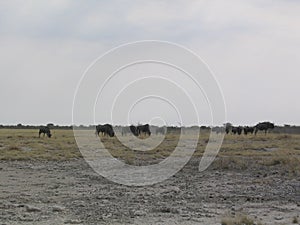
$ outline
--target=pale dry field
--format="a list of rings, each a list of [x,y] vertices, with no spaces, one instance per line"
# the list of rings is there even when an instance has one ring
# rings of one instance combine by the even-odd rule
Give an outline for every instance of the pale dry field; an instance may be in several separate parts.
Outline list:
[[[198,169],[199,161],[203,153],[209,137],[208,133],[201,132],[196,150],[192,159],[181,171],[169,179],[161,183],[144,187],[131,187],[115,184],[96,174],[82,158],[75,141],[72,130],[52,130],[53,135],[51,139],[44,137],[38,138],[38,130],[0,129],[0,210],[0,224],[222,224],[299,224],[300,200],[300,135],[278,134],[238,136],[234,135],[226,135],[221,149],[212,165],[204,172],[200,173]],[[169,156],[178,142],[179,134],[168,134],[162,144],[150,151],[144,152],[132,151],[120,143],[116,137],[112,138],[103,137],[102,141],[113,156],[129,164],[136,165],[143,165],[154,164]],[[186,133],[183,138],[187,140],[193,138],[192,134]]]

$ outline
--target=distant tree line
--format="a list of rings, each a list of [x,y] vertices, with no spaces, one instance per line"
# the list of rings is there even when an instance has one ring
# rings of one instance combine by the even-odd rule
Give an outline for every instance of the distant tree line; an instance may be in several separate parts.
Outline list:
[[[295,134],[300,134],[300,126],[289,125],[286,125],[282,126],[275,126],[275,127],[272,132],[275,133],[280,133]]]
[[[269,132],[276,133],[299,134],[300,134],[300,126],[292,125],[284,125],[282,126],[277,126],[272,130]],[[69,130],[74,128],[79,129],[94,130],[96,125],[56,125],[52,123],[48,123],[47,125],[50,129],[54,129]],[[0,123],[0,129],[38,129],[42,126],[46,126],[44,125],[25,125],[21,124],[13,125],[1,125]],[[220,126],[212,127],[202,125],[204,126],[193,126],[185,127],[183,128],[191,130],[198,129],[205,131],[208,131],[216,129],[216,130],[224,128],[225,127]],[[167,126],[169,127],[165,127],[168,133],[175,133],[180,132],[181,127],[173,126]],[[117,125],[113,127],[121,130],[121,128],[126,126]],[[160,127],[151,125],[151,127],[156,129]]]
[[[292,125],[286,125],[280,126],[276,125],[274,129],[270,130],[271,133],[278,133],[295,134],[300,134],[300,126]],[[224,128],[224,126],[208,127],[210,126],[201,126],[200,129],[204,131],[216,130],[220,130]]]
[[[21,124],[13,125],[1,125],[0,123],[0,129],[38,129],[42,126],[45,126],[45,125],[25,125]],[[51,123],[48,124],[46,126],[47,126],[51,129],[71,129],[74,127],[70,126],[67,126],[55,125]]]

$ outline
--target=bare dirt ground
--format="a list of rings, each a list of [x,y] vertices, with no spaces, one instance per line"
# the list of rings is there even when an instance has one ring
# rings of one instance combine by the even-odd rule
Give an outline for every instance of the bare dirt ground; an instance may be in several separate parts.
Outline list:
[[[222,219],[242,214],[252,219],[257,224],[290,224],[299,222],[300,202],[300,178],[282,171],[280,165],[264,167],[254,165],[250,168],[241,170],[233,169],[220,169],[214,164],[206,171],[201,173],[197,171],[199,159],[194,157],[181,171],[166,181],[155,185],[143,187],[131,187],[115,184],[96,174],[83,159],[75,159],[67,161],[0,161],[0,224],[221,224]]]
[[[198,145],[193,157],[187,165],[178,173],[164,182],[149,186],[139,187],[133,187],[116,184],[95,173],[83,159],[77,147],[72,130],[54,130],[52,138],[37,138],[37,130],[11,129],[0,129],[0,224],[136,224],[220,224],[224,225],[285,224],[299,224],[300,218],[300,135],[280,134],[264,134],[245,136],[226,135],[218,156],[210,167],[204,172],[198,172],[199,162],[208,141],[208,133],[202,133],[199,137]],[[103,138],[105,145],[117,159],[133,165],[154,164],[166,157],[172,152],[177,143],[178,135],[174,134],[168,134],[164,142],[157,148],[150,152],[136,153],[123,146],[116,138]],[[185,138],[188,140],[193,136],[186,134]],[[95,135],[92,130],[91,136]]]

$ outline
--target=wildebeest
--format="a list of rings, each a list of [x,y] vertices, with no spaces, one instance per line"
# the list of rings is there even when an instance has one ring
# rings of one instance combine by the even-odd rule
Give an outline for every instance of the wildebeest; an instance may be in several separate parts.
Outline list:
[[[243,128],[244,127],[241,126],[237,127],[237,131],[238,135],[241,135],[243,130]]]
[[[139,135],[144,134],[151,136],[149,135],[151,135],[150,128],[149,124],[144,124],[146,125],[138,125],[137,127],[138,133]]]
[[[132,125],[129,127],[131,132],[134,136],[138,136],[139,135],[137,127],[133,125]]]
[[[233,126],[231,127],[231,131],[234,135],[235,134],[241,135],[243,130],[243,127],[239,126],[237,127]]]
[[[149,124],[144,124],[146,125],[142,125],[134,126],[132,125],[129,127],[131,132],[134,134],[132,135],[139,136],[142,134],[146,134],[150,136],[151,135],[150,128]]]
[[[99,136],[99,132],[100,133],[105,136],[108,135],[111,137],[114,137],[115,134],[113,129],[112,125],[108,124],[103,124],[105,125],[98,125],[96,126],[96,130],[95,134]]]
[[[249,133],[253,134],[254,132],[254,127],[245,126],[244,129],[244,134],[247,135]]]
[[[42,132],[44,137],[45,135],[46,134],[50,139],[52,135],[49,127],[45,126],[41,126],[39,130],[39,138]]]
[[[166,127],[158,127],[156,130],[156,135],[160,134],[164,135],[166,132]]]
[[[274,129],[275,125],[273,123],[269,122],[263,122],[259,123],[254,127],[255,131],[254,129],[255,136],[259,130],[265,131],[265,135],[269,129]]]
[[[231,132],[234,134],[238,133],[237,132],[237,127],[233,126],[231,128]]]

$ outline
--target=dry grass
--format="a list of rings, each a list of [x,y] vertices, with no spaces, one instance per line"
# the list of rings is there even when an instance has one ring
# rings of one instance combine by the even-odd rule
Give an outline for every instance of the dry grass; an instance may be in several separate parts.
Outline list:
[[[293,224],[298,224],[299,223],[298,219],[299,218],[295,216],[292,221]]]
[[[257,136],[251,135],[246,136],[230,135],[226,135],[220,151],[217,158],[214,163],[213,167],[217,169],[246,169],[256,165],[271,167],[282,167],[289,173],[293,175],[300,175],[300,135],[272,134],[265,135],[259,133]],[[6,129],[0,129],[0,160],[67,160],[82,157],[76,144],[72,130],[52,130],[53,138],[44,137],[38,138],[38,130]],[[179,134],[168,134],[163,142],[156,148],[152,150],[143,152],[131,150],[124,145],[115,137],[111,138],[103,137],[101,139],[105,147],[110,151],[113,156],[130,164],[136,165],[157,163],[170,155],[178,143]],[[209,133],[202,132],[199,138],[197,148],[194,154],[195,157],[201,157],[204,151],[208,141]],[[183,148],[189,140],[195,138],[192,133],[188,133],[183,136]],[[126,141],[132,141],[132,137],[128,136]],[[159,137],[153,134],[154,139]]]
[[[268,134],[266,137],[263,133],[256,136],[252,135],[248,136],[244,136],[226,135],[225,139],[222,146],[219,156],[221,158],[218,163],[221,168],[238,168],[243,169],[254,166],[252,164],[272,167],[276,166],[281,167],[286,170],[289,174],[294,175],[300,175],[300,152],[299,148],[300,144],[300,135],[272,134]]]
[[[240,214],[234,217],[226,217],[221,220],[221,225],[262,225],[262,223],[258,222],[256,222],[251,218],[246,215]]]
[[[58,130],[53,131],[53,137],[51,138],[44,137],[38,138],[38,130],[6,129],[0,129],[0,160],[5,160],[66,160],[80,157],[81,155],[75,143],[74,137],[72,131],[68,131]]]

